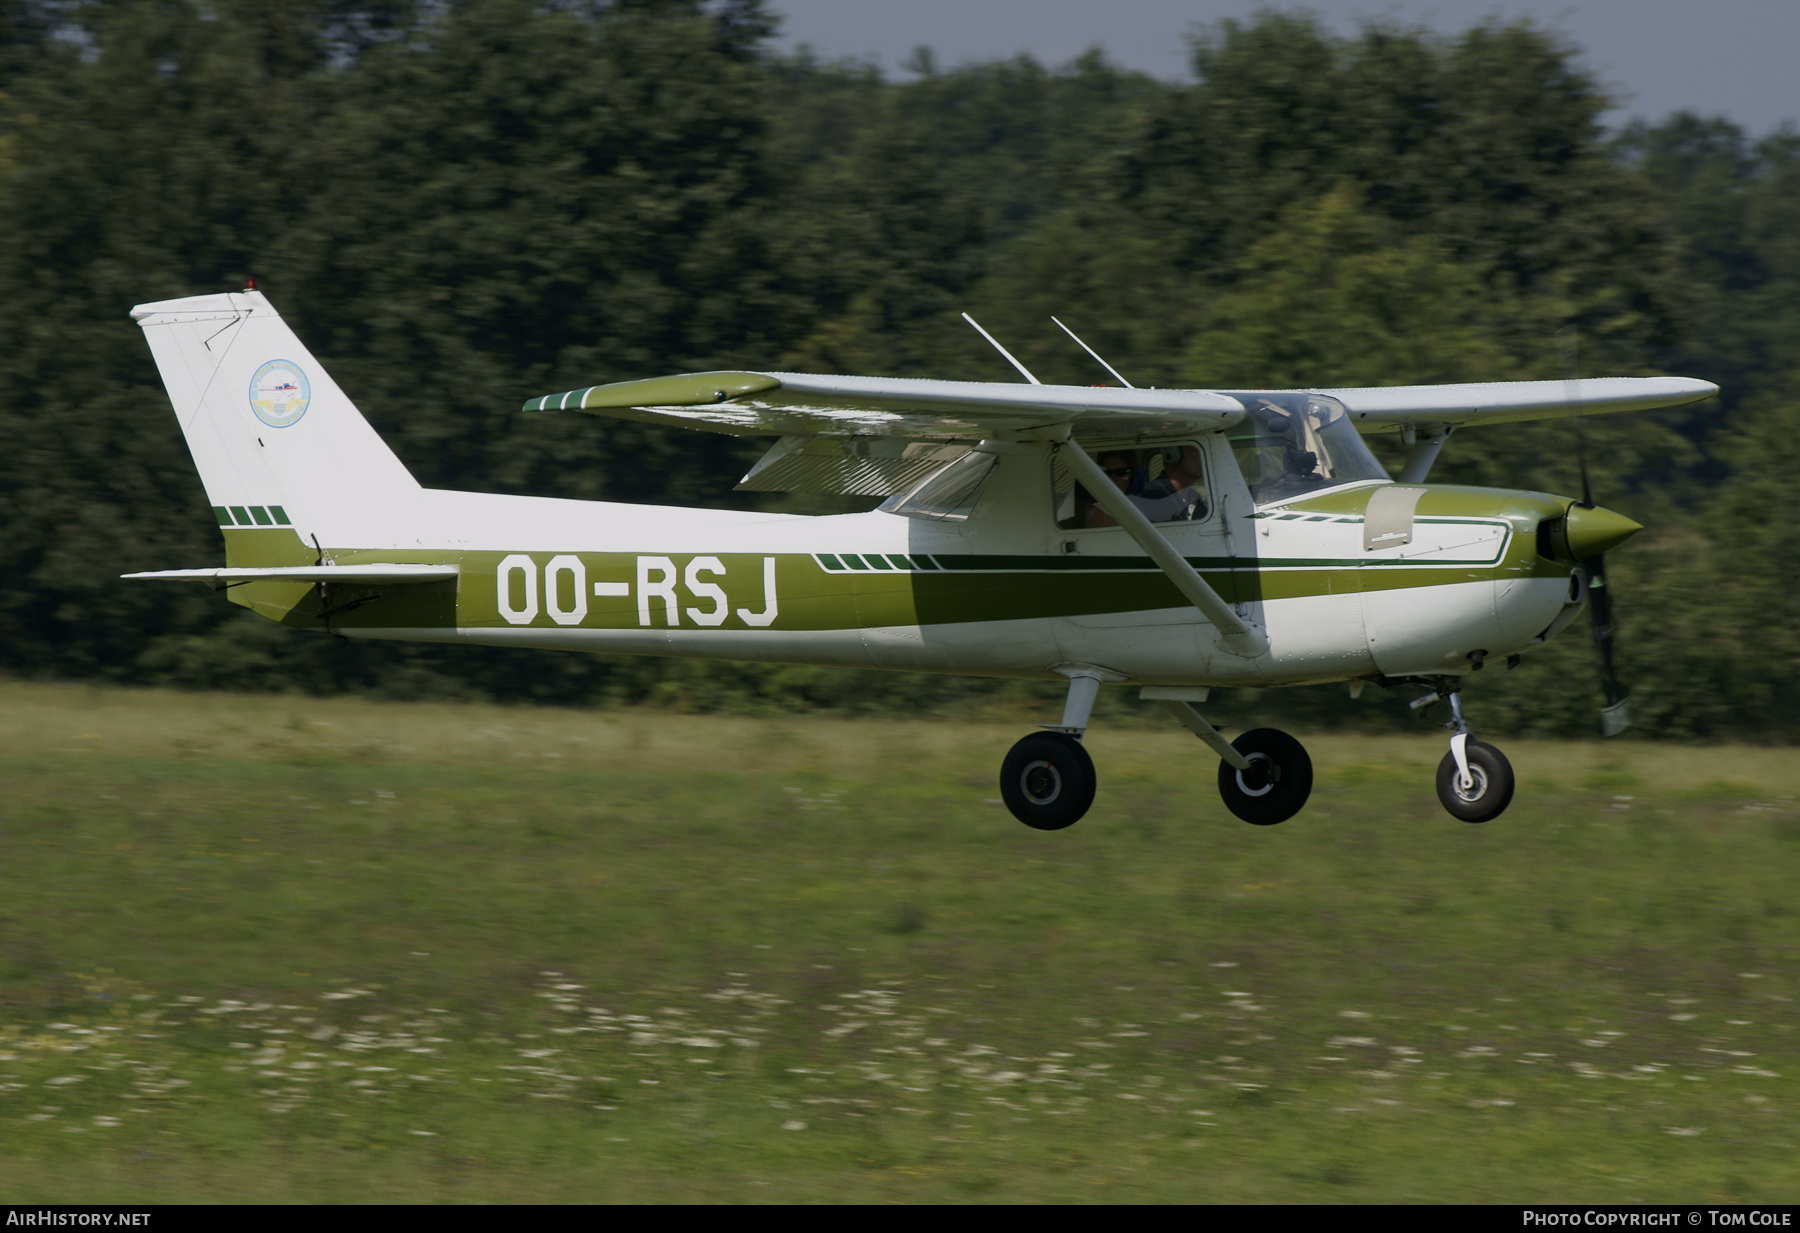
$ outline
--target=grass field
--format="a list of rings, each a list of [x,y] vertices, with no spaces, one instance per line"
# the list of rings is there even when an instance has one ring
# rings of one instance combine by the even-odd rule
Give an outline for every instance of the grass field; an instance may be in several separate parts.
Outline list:
[[[1505,742],[1521,784],[1511,811],[1480,828],[1449,819],[1430,788],[1443,739],[1308,736],[1318,779],[1310,807],[1283,827],[1249,828],[1227,815],[1213,790],[1216,761],[1175,725],[1092,731],[1102,795],[1086,821],[1059,834],[1021,828],[995,800],[998,760],[1028,724],[734,719],[117,691],[0,684],[0,851],[10,877],[0,920],[0,1180],[9,1201],[1793,1201],[1800,1192],[1800,916],[1793,899],[1800,854],[1800,756],[1790,750]]]

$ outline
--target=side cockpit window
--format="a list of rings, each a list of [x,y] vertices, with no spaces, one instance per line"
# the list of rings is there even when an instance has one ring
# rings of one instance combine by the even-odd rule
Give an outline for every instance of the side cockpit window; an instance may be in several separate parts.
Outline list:
[[[1156,447],[1088,446],[1087,451],[1107,474],[1115,493],[1092,494],[1077,481],[1058,457],[1053,463],[1053,508],[1057,527],[1067,530],[1119,526],[1106,500],[1128,500],[1152,522],[1198,521],[1206,517],[1211,505],[1202,450],[1191,441]]]

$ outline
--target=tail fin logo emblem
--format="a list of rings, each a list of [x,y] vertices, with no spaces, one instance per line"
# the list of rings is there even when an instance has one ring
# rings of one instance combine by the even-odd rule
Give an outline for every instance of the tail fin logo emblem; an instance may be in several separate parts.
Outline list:
[[[249,396],[250,404],[257,417],[270,427],[280,428],[292,425],[303,416],[310,402],[310,382],[300,367],[292,362],[278,359],[266,362],[258,368],[250,383]]]

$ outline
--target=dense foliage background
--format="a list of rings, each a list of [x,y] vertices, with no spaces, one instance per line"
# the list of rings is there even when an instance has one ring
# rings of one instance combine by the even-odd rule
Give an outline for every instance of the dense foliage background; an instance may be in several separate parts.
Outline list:
[[[340,646],[262,623],[201,590],[117,582],[122,569],[201,565],[219,558],[219,539],[129,305],[238,286],[252,274],[426,484],[607,499],[765,502],[730,489],[756,451],[736,440],[592,418],[517,415],[530,393],[721,365],[1011,379],[955,314],[969,308],[1048,380],[1092,381],[1090,366],[1047,322],[1057,312],[1140,384],[1268,387],[1560,376],[1555,332],[1576,325],[1588,374],[1676,373],[1718,381],[1721,398],[1681,412],[1583,422],[1598,497],[1651,528],[1609,559],[1640,734],[1789,740],[1800,733],[1800,536],[1771,502],[1800,469],[1800,398],[1791,387],[1800,328],[1800,136],[1788,128],[1758,140],[1727,122],[1683,114],[1609,135],[1598,122],[1608,102],[1565,43],[1531,26],[1483,25],[1451,40],[1379,24],[1346,41],[1292,14],[1221,25],[1194,47],[1196,84],[1166,84],[1113,67],[1097,52],[1056,70],[1023,59],[942,70],[921,53],[908,80],[772,53],[760,0],[529,3],[524,0],[0,0],[0,670],[17,675],[219,686],[590,701],[652,699],[696,708],[826,706],[900,711],[967,704],[998,685],[860,673],[398,646]],[[1598,694],[1591,654],[1578,632],[1470,691],[1484,730],[1590,733]],[[1459,434],[1433,478],[1576,492],[1574,428],[1553,423]],[[1400,722],[1397,702],[1314,689],[1253,704],[1326,722]],[[780,509],[846,508],[795,496]]]

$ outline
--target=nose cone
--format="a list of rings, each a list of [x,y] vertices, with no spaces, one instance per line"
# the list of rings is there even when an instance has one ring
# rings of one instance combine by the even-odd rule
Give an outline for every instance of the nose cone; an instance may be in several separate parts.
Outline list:
[[[1567,539],[1573,557],[1578,561],[1587,560],[1605,553],[1623,542],[1642,529],[1642,525],[1618,513],[1599,507],[1587,508],[1575,503],[1567,512]]]

